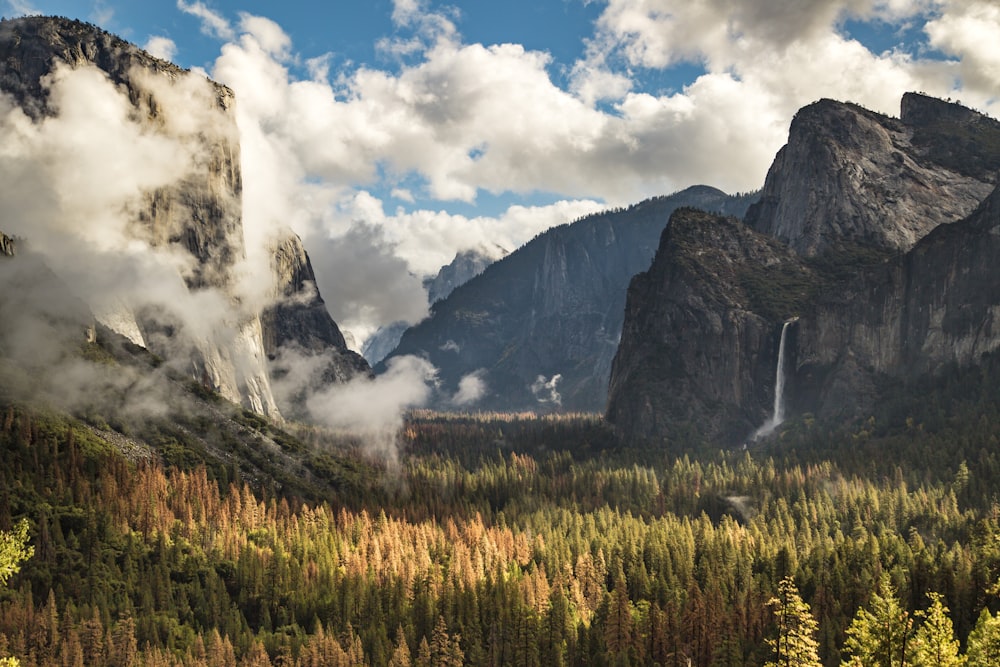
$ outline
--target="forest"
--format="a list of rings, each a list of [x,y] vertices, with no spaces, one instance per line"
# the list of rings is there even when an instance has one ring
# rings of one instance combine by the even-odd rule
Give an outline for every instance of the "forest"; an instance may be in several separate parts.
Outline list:
[[[911,387],[866,419],[838,424],[801,416],[789,421],[772,442],[745,450],[718,450],[707,443],[675,441],[629,448],[595,415],[411,413],[399,435],[397,461],[370,457],[359,442],[291,423],[283,430],[232,407],[247,429],[266,431],[288,451],[309,452],[307,467],[323,484],[293,486],[251,471],[236,457],[198,447],[190,435],[198,420],[131,427],[5,399],[0,411],[0,549],[28,545],[0,582],[0,653],[24,665],[232,665],[273,666],[360,665],[660,665],[664,666],[857,665],[1000,665],[1000,456],[1000,405],[989,368],[946,377],[930,387]]]

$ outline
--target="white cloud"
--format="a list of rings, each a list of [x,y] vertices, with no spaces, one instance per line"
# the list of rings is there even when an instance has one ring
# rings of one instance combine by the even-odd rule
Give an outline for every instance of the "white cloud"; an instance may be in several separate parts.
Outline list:
[[[453,405],[460,407],[467,407],[474,404],[484,396],[487,390],[487,385],[484,378],[486,373],[485,369],[480,369],[462,377],[459,382],[457,390],[451,401]]]
[[[201,19],[202,23],[201,29],[204,34],[224,40],[232,40],[235,36],[235,32],[227,20],[219,13],[211,9],[203,2],[198,1],[189,3],[184,0],[177,0],[177,8],[183,12]]]
[[[550,378],[540,374],[533,383],[530,388],[536,400],[541,404],[549,404],[561,406],[561,396],[558,390],[558,386],[562,379],[562,375],[557,373]]]
[[[1000,6],[991,1],[973,0],[961,1],[950,3],[949,10],[927,24],[926,28],[931,44],[948,54],[959,58],[961,62],[959,70],[964,83],[976,89],[997,90],[1000,85]]]
[[[383,457],[392,465],[398,456],[396,438],[402,426],[404,411],[426,404],[433,392],[437,371],[428,361],[412,356],[390,358],[386,371],[373,379],[358,377],[345,384],[329,384],[307,397],[307,408],[314,419],[333,428],[342,429],[363,438],[369,450]]]
[[[513,45],[464,44],[455,24],[458,14],[430,8],[424,0],[396,0],[392,16],[398,31],[381,46],[400,58],[383,69],[349,66],[332,73],[329,54],[302,60],[284,30],[268,19],[241,14],[239,30],[223,48],[211,74],[236,90],[243,147],[247,237],[266,238],[278,225],[291,224],[310,244],[360,240],[346,235],[359,224],[380,228],[378,257],[402,259],[395,281],[403,286],[449,262],[457,251],[490,242],[514,249],[544,229],[608,206],[624,205],[700,182],[739,192],[759,187],[797,109],[821,97],[849,100],[895,114],[903,91],[920,90],[995,111],[996,52],[994,5],[980,0],[701,0],[608,0],[583,58],[568,69],[569,87],[558,86],[550,72],[556,65],[549,54]],[[334,312],[364,331],[414,314],[399,292],[366,311],[345,286],[349,262],[330,263],[322,250],[316,268],[321,291]],[[955,57],[953,61],[927,60],[900,50],[874,53],[840,31],[846,19],[897,24],[926,22],[930,43]],[[481,193],[553,193],[565,200],[548,206],[511,208],[494,218],[450,214],[441,206],[413,207],[429,200],[474,202]],[[701,63],[706,73],[679,90],[643,92],[635,73],[683,61]],[[180,4],[221,35],[229,24],[199,3]],[[387,214],[381,196],[412,205]],[[291,73],[300,61],[309,72],[306,80]],[[384,289],[390,272],[382,272],[372,291]],[[374,262],[387,271],[392,262]]]
[[[175,42],[167,37],[159,36],[152,36],[147,41],[142,48],[151,54],[161,59],[168,61],[172,61],[177,53],[177,47]]]

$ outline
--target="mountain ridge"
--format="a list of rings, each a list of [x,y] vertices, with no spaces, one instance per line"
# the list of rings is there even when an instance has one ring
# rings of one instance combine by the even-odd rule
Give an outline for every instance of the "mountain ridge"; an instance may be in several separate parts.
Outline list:
[[[548,229],[455,290],[449,297],[432,305],[429,318],[406,331],[392,356],[412,354],[428,358],[438,369],[443,390],[438,405],[445,408],[463,378],[475,376],[485,387],[481,400],[468,407],[502,410],[600,410],[604,408],[611,361],[618,343],[628,281],[636,273],[647,268],[670,213],[680,205],[696,205],[742,213],[755,195],[731,196],[708,186],[696,186],[672,195],[650,199],[630,207],[606,211]]]

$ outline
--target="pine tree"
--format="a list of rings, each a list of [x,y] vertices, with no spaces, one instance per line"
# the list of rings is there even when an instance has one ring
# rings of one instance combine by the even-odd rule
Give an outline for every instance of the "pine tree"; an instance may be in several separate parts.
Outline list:
[[[397,639],[395,647],[389,662],[389,667],[411,667],[412,664],[411,653],[408,646],[403,628],[400,626],[397,631]]]
[[[907,612],[903,610],[887,575],[883,575],[877,592],[871,597],[871,611],[861,608],[857,612],[848,630],[844,648],[848,658],[841,667],[908,667],[913,665],[913,655],[912,620]]]
[[[965,663],[959,656],[959,643],[955,638],[952,621],[948,615],[949,609],[942,603],[942,596],[935,592],[927,593],[932,605],[926,610],[915,614],[924,619],[915,636],[914,665],[918,667],[959,667]]]
[[[778,638],[766,640],[775,655],[775,659],[765,664],[765,667],[820,667],[821,663],[818,654],[818,643],[815,637],[818,625],[811,613],[809,605],[803,601],[792,578],[788,576],[779,581],[778,596],[769,600],[768,605],[775,614],[778,627]]]
[[[975,626],[968,638],[967,653],[966,657],[968,667],[994,667],[1000,663],[1000,615],[992,615],[988,609],[983,609]]]

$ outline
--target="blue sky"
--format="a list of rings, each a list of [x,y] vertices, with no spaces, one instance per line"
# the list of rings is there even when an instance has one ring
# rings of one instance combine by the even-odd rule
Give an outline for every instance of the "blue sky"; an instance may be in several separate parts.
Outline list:
[[[996,116],[1000,109],[1000,5],[993,0],[535,0],[440,2],[429,0],[361,0],[320,3],[219,0],[94,1],[3,0],[3,14],[46,13],[89,20],[187,68],[199,69],[235,90],[243,151],[246,224],[262,228],[289,223],[306,239],[320,278],[320,287],[336,319],[360,338],[393,319],[417,320],[427,311],[418,282],[462,249],[496,243],[511,250],[546,228],[608,206],[624,205],[701,182],[732,192],[758,189],[797,109],[822,97],[850,100],[895,116],[902,93],[913,89],[960,100]]]

